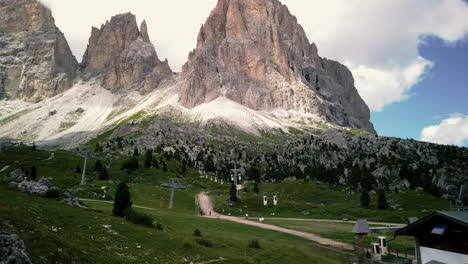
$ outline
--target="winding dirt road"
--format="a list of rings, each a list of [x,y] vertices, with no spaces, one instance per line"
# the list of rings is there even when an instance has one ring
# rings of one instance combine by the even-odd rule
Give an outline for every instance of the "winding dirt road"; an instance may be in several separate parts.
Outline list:
[[[272,225],[241,219],[237,217],[231,216],[222,215],[217,213],[213,210],[213,202],[206,192],[203,192],[197,195],[198,199],[200,208],[204,213],[206,218],[210,218],[219,219],[225,220],[257,227],[276,231],[293,235],[317,242],[320,244],[336,248],[352,250],[354,249],[351,245],[340,242],[322,237],[314,234],[292,230]]]

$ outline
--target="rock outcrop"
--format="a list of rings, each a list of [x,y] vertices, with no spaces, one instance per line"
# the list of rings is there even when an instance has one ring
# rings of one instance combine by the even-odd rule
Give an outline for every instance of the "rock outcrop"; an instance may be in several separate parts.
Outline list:
[[[362,129],[375,133],[370,117],[369,109],[356,90],[351,72],[343,65],[337,62],[319,57],[316,45],[309,42],[303,29],[298,23],[296,18],[290,14],[289,10],[277,0],[220,0],[200,30],[196,49],[190,53],[188,62],[183,66],[182,77],[185,82],[182,87],[179,102],[189,108],[211,101],[221,96],[226,97],[255,110],[268,110],[281,109],[312,113],[328,121],[342,126]]]
[[[137,90],[144,92],[150,91],[157,87],[161,81],[172,76],[172,72],[167,61],[160,61],[154,47],[149,38],[146,22],[144,20],[139,30],[134,14],[129,13],[113,16],[111,20],[102,25],[100,29],[93,27],[89,43],[81,64],[82,75],[85,80],[96,78],[101,81],[103,86],[115,93],[123,93],[128,91]]]
[[[24,242],[16,235],[12,235],[4,232],[0,232],[0,263],[5,263],[26,264],[30,264],[32,263],[28,256]]]
[[[39,101],[56,95],[70,88],[76,76],[77,63],[62,32],[56,26],[50,10],[36,0],[0,0],[0,98],[19,99],[27,101]]]

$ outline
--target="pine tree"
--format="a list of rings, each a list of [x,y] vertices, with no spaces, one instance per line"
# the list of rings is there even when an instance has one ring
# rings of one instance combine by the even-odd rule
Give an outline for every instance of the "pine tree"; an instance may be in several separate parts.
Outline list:
[[[127,209],[131,208],[132,204],[130,197],[129,186],[128,188],[127,184],[122,182],[118,185],[114,200],[113,213],[114,216],[123,217],[124,215],[124,211]]]
[[[386,192],[382,191],[378,193],[378,197],[377,204],[378,209],[380,209],[384,210],[388,208],[388,205],[385,193]]]
[[[259,187],[258,183],[254,183],[254,189],[253,187],[254,194],[255,192],[258,196],[259,192]]]
[[[230,195],[230,199],[232,202],[236,202],[237,200],[237,189],[235,185],[234,184],[233,182],[230,187],[230,192],[229,190]]]
[[[30,175],[31,179],[35,180],[36,178],[37,180],[37,168],[33,165],[31,168]]]
[[[102,147],[100,145],[98,141],[95,146],[95,152],[101,152],[102,151]]]
[[[102,162],[98,159],[97,159],[94,165],[94,170],[95,172],[99,172],[101,171],[103,166]]]
[[[134,149],[133,156],[138,156],[139,154],[138,148],[136,146]]]
[[[360,203],[362,207],[367,207],[365,208],[369,207],[370,203],[370,197],[369,193],[365,190],[363,190],[360,197]]]
[[[151,165],[153,159],[152,152],[151,150],[147,150],[145,153],[145,158],[144,167],[148,168],[152,166]]]
[[[168,168],[166,162],[163,162],[163,172],[167,173],[168,172]]]
[[[187,170],[185,162],[182,163],[181,174],[184,175],[185,175]]]
[[[155,169],[159,169],[160,167],[158,160],[155,158],[153,158],[152,162],[153,166]]]
[[[98,174],[99,180],[108,180],[108,174],[107,170],[105,166],[102,166],[101,169]]]
[[[78,163],[75,169],[75,172],[78,173],[82,173],[81,167]]]

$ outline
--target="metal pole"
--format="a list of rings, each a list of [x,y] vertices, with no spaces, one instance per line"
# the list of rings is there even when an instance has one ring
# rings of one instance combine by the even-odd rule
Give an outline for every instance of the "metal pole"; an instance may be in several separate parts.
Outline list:
[[[80,185],[85,185],[86,181],[85,177],[86,173],[87,157],[87,155],[85,155],[84,158],[84,162],[82,176]]]
[[[170,200],[169,204],[169,208],[173,208],[174,193],[174,188],[171,188]]]

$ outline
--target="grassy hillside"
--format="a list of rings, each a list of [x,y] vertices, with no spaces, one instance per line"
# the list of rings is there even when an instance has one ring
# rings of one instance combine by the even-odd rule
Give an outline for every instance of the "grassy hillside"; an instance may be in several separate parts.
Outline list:
[[[176,192],[174,209],[166,208],[170,190],[159,187],[160,183],[178,175],[181,165],[173,160],[167,161],[169,170],[166,174],[162,169],[143,168],[135,172],[120,171],[120,166],[128,157],[111,155],[112,165],[109,171],[110,181],[98,181],[96,175],[91,174],[87,176],[92,181],[83,188],[78,185],[81,175],[73,171],[81,159],[75,152],[61,151],[51,152],[17,148],[13,148],[0,153],[0,170],[6,166],[10,167],[0,174],[0,226],[0,230],[17,234],[24,240],[33,263],[182,263],[187,260],[197,263],[223,258],[219,263],[303,263],[347,263],[348,261],[311,247],[310,242],[300,238],[280,233],[218,220],[196,217],[194,198],[197,193],[205,189],[215,187],[200,182],[192,170],[188,170],[185,177],[180,178],[182,183],[191,186],[186,190]],[[121,180],[129,181],[133,204],[157,208],[155,211],[137,209],[153,216],[156,222],[163,226],[163,230],[135,225],[122,219],[111,216],[112,204],[87,202],[88,210],[67,205],[53,199],[42,198],[20,192],[6,187],[7,177],[12,169],[23,168],[28,169],[33,165],[37,167],[39,177],[50,177],[53,184],[71,190],[75,196],[94,198],[98,198],[103,194],[100,187],[109,186],[108,199],[113,195],[117,183]],[[247,248],[248,242],[257,238],[261,245],[260,249]],[[195,229],[199,229],[202,234],[201,239],[192,235]],[[101,160],[105,160],[105,155],[100,155]],[[163,208],[159,208],[160,202],[164,203]],[[90,168],[94,167],[91,161]]]
[[[302,181],[296,181],[284,182],[277,184],[261,184],[259,196],[252,192],[253,188],[251,184],[246,186],[249,192],[239,191],[241,198],[241,202],[235,206],[229,206],[224,203],[228,198],[228,186],[212,193],[216,198],[216,206],[218,210],[222,210],[233,215],[242,215],[247,211],[250,216],[306,218],[329,219],[340,219],[344,216],[353,220],[360,218],[366,218],[371,221],[375,221],[395,223],[405,223],[410,216],[422,217],[435,210],[448,210],[448,204],[447,200],[429,195],[427,193],[416,191],[394,194],[388,194],[387,199],[390,205],[394,205],[399,209],[393,209],[381,210],[377,209],[377,195],[371,195],[371,204],[369,208],[362,208],[359,204],[359,193],[348,193],[338,190],[332,186],[325,184],[319,184],[311,181],[307,182]],[[272,206],[272,196],[278,194],[278,206]],[[267,195],[269,199],[269,206],[263,206],[263,194]]]

